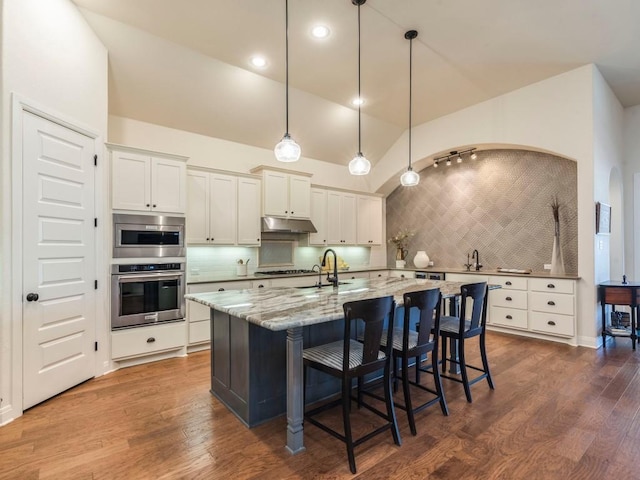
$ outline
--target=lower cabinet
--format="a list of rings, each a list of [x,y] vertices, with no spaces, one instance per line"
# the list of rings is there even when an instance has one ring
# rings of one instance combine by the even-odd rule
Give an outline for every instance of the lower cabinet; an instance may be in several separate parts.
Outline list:
[[[184,353],[184,349],[186,342],[186,329],[184,321],[134,328],[112,331],[111,338],[112,359],[117,361],[174,351],[178,354]]]
[[[534,278],[499,276],[493,276],[489,278],[489,284],[498,284],[502,287],[489,293],[489,316],[488,320],[490,328],[501,331],[516,333],[533,337],[563,342],[573,345],[577,344],[575,280],[569,279]]]

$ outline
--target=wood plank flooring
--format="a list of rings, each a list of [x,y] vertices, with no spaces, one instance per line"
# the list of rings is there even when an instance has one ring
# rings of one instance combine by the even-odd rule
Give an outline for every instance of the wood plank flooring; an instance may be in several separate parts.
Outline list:
[[[403,443],[401,447],[394,446],[391,435],[382,435],[356,449],[357,475],[350,475],[344,445],[312,425],[305,427],[306,452],[292,457],[284,450],[286,419],[282,417],[249,431],[209,393],[209,352],[123,369],[87,382],[33,408],[18,419],[0,429],[0,479],[338,479],[342,478],[385,479],[640,479],[640,354],[631,350],[629,340],[619,339],[605,350],[593,350],[499,334],[488,333],[488,356],[497,390],[491,392],[485,381],[472,386],[473,404],[467,404],[460,384],[443,380],[451,415],[444,418],[437,404],[416,416],[418,436],[411,436],[404,410],[397,409]],[[354,421],[367,427],[373,420],[364,409],[357,412]],[[340,409],[327,413],[340,421]],[[422,381],[432,381],[427,374]]]

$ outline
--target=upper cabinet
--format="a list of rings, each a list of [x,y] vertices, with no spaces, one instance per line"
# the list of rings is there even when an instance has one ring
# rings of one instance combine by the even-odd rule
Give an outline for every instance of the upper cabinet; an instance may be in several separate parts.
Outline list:
[[[379,197],[360,195],[357,198],[357,243],[360,245],[380,245],[382,242],[382,199]]]
[[[186,210],[186,165],[187,157],[154,152],[118,145],[108,145],[111,154],[112,170],[112,209],[117,210],[131,210],[136,211],[184,214]]]
[[[352,193],[328,190],[327,195],[327,240],[330,245],[356,245],[356,224],[357,220],[356,201],[356,194]]]
[[[311,188],[311,214],[310,218],[318,233],[309,233],[309,244],[324,246],[328,244],[328,240],[327,223],[328,219],[327,208],[327,190],[316,188]]]
[[[212,171],[189,169],[187,174],[188,194],[188,199],[186,235],[187,244],[246,245],[260,245],[260,179],[253,177],[245,177]]]
[[[276,169],[270,170],[263,167],[258,167],[250,171],[253,173],[261,173],[263,176],[263,199],[262,208],[264,216],[269,216],[310,219],[311,209],[311,184],[310,175],[296,172],[288,172]]]
[[[318,231],[309,235],[309,245],[354,245],[373,246],[382,244],[383,216],[382,206],[383,198],[369,195],[361,195],[351,192],[332,190],[314,187],[311,191],[311,220]]]

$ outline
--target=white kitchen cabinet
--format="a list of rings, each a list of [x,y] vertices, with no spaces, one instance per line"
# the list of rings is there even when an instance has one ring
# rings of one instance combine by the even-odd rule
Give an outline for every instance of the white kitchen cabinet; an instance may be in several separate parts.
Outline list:
[[[327,246],[327,190],[316,188],[311,188],[311,205],[310,209],[311,213],[310,218],[318,233],[309,233],[309,244],[314,245]]]
[[[525,330],[528,328],[528,283],[526,278],[518,277],[511,277],[493,276],[489,278],[489,284],[500,285],[500,289],[492,290],[489,294],[489,303],[488,322],[493,325],[498,325],[504,327]]]
[[[117,361],[167,352],[175,352],[176,355],[184,354],[184,350],[186,342],[186,336],[185,321],[177,322],[119,330],[111,332],[111,347],[112,359]]]
[[[246,177],[238,177],[237,216],[237,241],[238,245],[260,245],[261,241],[261,182],[259,179]]]
[[[409,278],[415,278],[415,272],[411,270],[390,270],[388,274],[388,277]]]
[[[489,294],[489,327],[495,330],[514,333],[531,337],[565,342],[574,345],[576,344],[576,312],[575,281],[570,279],[534,278],[503,276],[490,276],[489,284],[500,285],[500,289],[492,290]]]
[[[379,270],[377,271],[370,271],[369,274],[369,278],[373,279],[382,278],[386,278],[390,275],[388,270]]]
[[[379,197],[358,195],[357,200],[357,243],[360,245],[380,245],[382,241],[382,199]]]
[[[117,210],[131,210],[136,211],[184,214],[186,209],[186,157],[153,152],[117,145],[107,145],[111,152],[112,170],[112,209]]]
[[[244,177],[218,172],[194,169],[189,169],[187,175],[188,190],[187,221],[187,244],[237,245],[260,245],[260,200],[261,190],[260,179],[253,177]]]
[[[327,243],[331,245],[356,245],[357,218],[356,205],[356,194],[352,193],[329,190],[327,194]]]
[[[309,219],[311,213],[310,209],[311,205],[311,184],[310,175],[299,174],[276,170],[266,170],[261,167],[251,170],[252,173],[261,172],[263,176],[263,212],[265,216],[270,216]]]

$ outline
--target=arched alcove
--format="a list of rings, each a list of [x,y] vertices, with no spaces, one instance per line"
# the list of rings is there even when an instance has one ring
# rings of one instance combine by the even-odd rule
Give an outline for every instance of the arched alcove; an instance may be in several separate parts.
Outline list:
[[[551,260],[554,230],[551,202],[556,195],[560,203],[561,239],[567,273],[578,273],[577,162],[539,151],[500,148],[479,151],[476,160],[465,159],[461,164],[453,160],[451,166],[427,167],[420,172],[421,183],[414,187],[398,187],[387,198],[387,236],[392,236],[402,229],[416,231],[410,243],[408,260],[412,259],[417,250],[425,250],[437,267],[461,268],[467,260],[467,253],[479,249],[486,270],[498,267],[529,269],[540,272]],[[395,257],[391,244],[387,252],[389,263]]]

